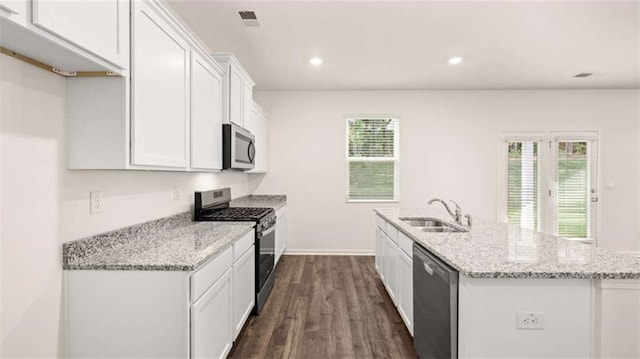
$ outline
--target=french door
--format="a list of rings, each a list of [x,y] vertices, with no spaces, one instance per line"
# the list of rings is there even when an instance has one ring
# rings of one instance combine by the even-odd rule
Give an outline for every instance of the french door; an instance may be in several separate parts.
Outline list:
[[[501,158],[502,166],[500,179],[501,195],[499,206],[499,219],[522,227],[553,234],[558,236],[583,240],[596,240],[598,188],[597,183],[597,133],[546,133],[505,136],[506,150],[503,146]]]
[[[547,230],[555,235],[563,237],[590,240],[596,239],[598,189],[597,184],[597,141],[596,137],[579,136],[555,135],[549,143],[551,148],[550,155],[551,162],[550,171],[549,211],[550,219]]]

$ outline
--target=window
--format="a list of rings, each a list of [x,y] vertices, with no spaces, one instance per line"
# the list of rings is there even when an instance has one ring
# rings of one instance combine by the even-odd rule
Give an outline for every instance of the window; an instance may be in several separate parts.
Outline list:
[[[398,201],[398,170],[399,164],[398,137],[398,119],[387,117],[352,117],[346,119],[347,143],[347,179],[348,183],[347,200],[351,202],[366,201],[384,202],[389,201]]]
[[[597,200],[596,171],[597,133],[550,133],[548,134],[528,134],[506,135],[502,149],[501,174],[499,213],[500,220],[523,227],[553,234],[564,237],[588,240],[596,239],[595,221]]]

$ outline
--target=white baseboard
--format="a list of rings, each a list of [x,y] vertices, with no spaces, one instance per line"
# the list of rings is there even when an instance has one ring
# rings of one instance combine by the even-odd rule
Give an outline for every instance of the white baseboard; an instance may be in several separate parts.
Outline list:
[[[283,255],[332,255],[355,256],[375,256],[375,250],[368,250],[346,249],[286,249]]]

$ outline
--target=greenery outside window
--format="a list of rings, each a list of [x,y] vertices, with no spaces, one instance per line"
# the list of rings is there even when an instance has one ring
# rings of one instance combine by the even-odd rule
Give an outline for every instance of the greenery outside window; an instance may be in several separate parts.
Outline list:
[[[393,202],[398,201],[399,183],[398,177],[399,157],[398,145],[399,141],[398,130],[398,118],[382,117],[363,116],[346,118],[347,146],[346,152],[347,160],[347,202]]]

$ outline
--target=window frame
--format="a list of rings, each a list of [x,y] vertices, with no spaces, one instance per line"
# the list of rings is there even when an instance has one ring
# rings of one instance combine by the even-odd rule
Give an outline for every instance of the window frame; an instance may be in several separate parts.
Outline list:
[[[360,115],[347,115],[343,116],[345,127],[344,135],[345,135],[345,174],[345,199],[346,203],[397,203],[400,201],[399,190],[400,185],[399,183],[400,179],[399,175],[400,159],[400,116],[396,115]],[[394,157],[349,157],[349,120],[358,120],[360,119],[390,119],[396,121],[394,136]],[[394,162],[394,198],[389,200],[379,199],[350,199],[350,162]]]

